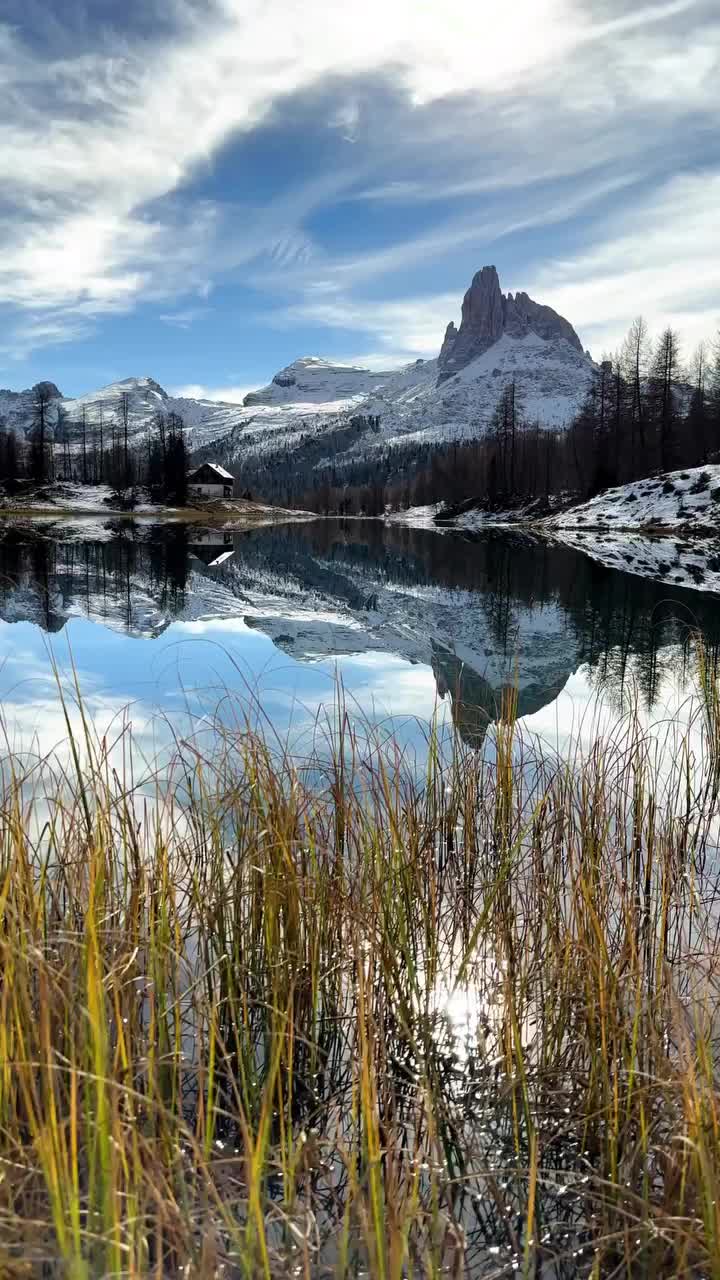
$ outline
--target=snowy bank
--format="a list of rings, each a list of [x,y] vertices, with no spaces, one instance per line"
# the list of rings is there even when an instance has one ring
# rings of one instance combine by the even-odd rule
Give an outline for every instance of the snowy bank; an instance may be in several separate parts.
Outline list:
[[[604,491],[589,501],[551,518],[548,522],[555,529],[606,529],[621,530],[662,529],[712,533],[720,530],[720,465],[714,464],[691,469],[666,473]]]

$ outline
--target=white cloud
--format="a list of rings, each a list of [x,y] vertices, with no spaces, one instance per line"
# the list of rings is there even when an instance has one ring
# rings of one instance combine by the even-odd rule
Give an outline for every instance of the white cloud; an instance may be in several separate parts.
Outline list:
[[[171,327],[177,328],[183,330],[191,328],[195,321],[208,314],[210,309],[204,306],[202,307],[190,307],[170,313],[161,314],[159,317],[160,321]]]
[[[691,111],[711,122],[719,104],[718,29],[712,5],[690,0],[648,5],[628,14],[619,0],[609,0],[602,15],[583,0],[518,0],[501,8],[474,0],[457,0],[450,20],[443,7],[410,0],[368,0],[361,6],[285,0],[169,0],[164,13],[177,24],[173,36],[157,46],[128,32],[125,40],[53,59],[36,54],[14,27],[0,25],[0,175],[2,183],[0,294],[18,309],[31,312],[37,328],[19,321],[3,349],[22,355],[32,344],[80,334],[96,315],[131,309],[139,300],[168,301],[209,292],[213,279],[267,254],[284,272],[310,260],[320,276],[325,258],[302,224],[333,197],[363,187],[383,199],[424,184],[386,167],[410,145],[432,176],[427,186],[469,195],[514,190],[500,220],[521,229],[553,218],[549,204],[537,212],[523,187],[544,173],[581,177],[575,200],[603,198],[592,170],[616,160],[620,185],[639,167],[649,138],[677,150],[677,127]],[[347,147],[347,166],[316,181],[290,181],[287,194],[262,208],[234,209],[194,198],[183,206],[182,190],[238,132],[248,132],[295,92],[380,74],[418,110],[407,110],[396,133],[374,120],[363,160],[355,159],[359,146]],[[357,143],[364,135],[364,109],[353,89],[342,91],[332,125]],[[473,239],[473,228],[459,220],[428,234],[422,251],[435,255]],[[388,271],[403,265],[402,235],[387,257]],[[353,262],[325,264],[350,283]],[[477,216],[476,240],[486,219]]]
[[[194,383],[185,385],[172,389],[170,394],[175,397],[196,399],[227,403],[242,403],[245,395],[258,388],[255,384],[245,385],[230,385],[217,388]]]
[[[598,355],[603,348],[613,350],[621,341],[634,315],[642,311],[654,333],[669,323],[678,328],[687,351],[703,338],[710,337],[720,326],[720,258],[717,251],[720,198],[720,173],[700,173],[672,178],[660,191],[606,222],[602,241],[570,261],[555,260],[545,264],[527,286],[565,315],[569,315]]]
[[[417,357],[425,358],[437,355],[444,328],[448,321],[458,315],[459,303],[458,296],[450,292],[397,300],[354,300],[348,297],[331,300],[308,301],[286,309],[275,316],[278,325],[311,324],[337,329],[371,333],[381,345],[380,350],[368,356],[357,357],[357,362],[371,368],[370,361],[377,367],[387,368],[392,364],[404,364]]]

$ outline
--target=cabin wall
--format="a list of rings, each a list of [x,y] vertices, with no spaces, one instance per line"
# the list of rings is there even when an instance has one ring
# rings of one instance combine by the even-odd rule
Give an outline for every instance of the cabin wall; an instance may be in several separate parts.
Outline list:
[[[190,482],[188,485],[188,492],[189,496],[197,497],[220,498],[232,498],[232,484],[214,483],[200,483]]]

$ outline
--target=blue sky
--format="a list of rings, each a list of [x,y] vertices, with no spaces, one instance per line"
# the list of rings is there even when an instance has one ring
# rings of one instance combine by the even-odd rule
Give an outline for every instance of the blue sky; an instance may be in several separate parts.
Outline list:
[[[0,385],[19,388],[50,377],[70,396],[125,376],[150,374],[167,387],[234,399],[300,355],[317,354],[384,367],[435,353],[475,269],[494,261],[505,289],[523,289],[567,315],[595,356],[616,346],[634,315],[642,310],[654,331],[669,321],[680,329],[686,352],[720,326],[720,8],[715,0],[670,0],[634,5],[625,0],[456,0],[448,6],[425,0],[152,0],[3,0],[0,26]]]

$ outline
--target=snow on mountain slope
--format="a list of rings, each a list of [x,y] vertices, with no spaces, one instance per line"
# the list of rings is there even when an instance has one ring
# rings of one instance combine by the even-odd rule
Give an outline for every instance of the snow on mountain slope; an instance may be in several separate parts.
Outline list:
[[[71,447],[79,447],[82,417],[96,438],[102,423],[106,438],[123,426],[123,402],[127,396],[128,435],[133,445],[141,444],[158,412],[178,412],[185,422],[189,449],[247,475],[261,487],[263,466],[282,466],[289,473],[359,462],[391,444],[435,443],[483,434],[504,389],[514,380],[524,417],[553,429],[568,423],[577,412],[596,374],[596,367],[567,320],[523,294],[503,295],[494,266],[478,272],[464,298],[460,329],[448,326],[438,359],[415,362],[399,370],[375,371],[309,356],[298,359],[278,372],[267,386],[246,395],[242,404],[171,397],[152,377],[129,378],[72,399],[54,398],[52,415],[60,411]],[[32,393],[0,393],[0,414],[25,431],[32,425]]]
[[[314,466],[351,464],[389,445],[433,443],[479,436],[487,428],[503,390],[514,380],[520,406],[527,419],[551,428],[567,425],[578,411],[597,373],[592,360],[562,337],[545,340],[531,332],[519,339],[506,334],[461,370],[438,384],[438,360],[419,361],[383,376],[367,396],[350,395],[350,388],[360,386],[360,379],[343,386],[334,380],[306,389],[295,385],[272,390],[272,386],[245,398],[245,419],[236,423],[225,438],[216,437],[219,461],[231,468],[262,460],[266,465],[296,457],[298,462]],[[293,400],[292,395],[326,394],[338,398],[343,391],[346,399]],[[255,395],[267,396],[267,403],[256,402]]]
[[[306,406],[322,406],[325,411],[338,411],[362,402],[380,386],[393,377],[392,372],[378,372],[355,366],[336,364],[316,356],[300,358],[278,372],[267,386],[245,396],[243,403],[244,407],[265,406],[273,408],[286,406],[299,410]]]
[[[248,420],[235,428],[223,445],[222,461],[229,466],[247,466],[252,457],[287,459],[294,454],[301,465],[314,467],[350,465],[389,445],[436,443],[477,436],[486,429],[503,391],[514,380],[521,410],[527,419],[553,429],[567,425],[578,411],[598,371],[567,320],[523,295],[501,295],[495,268],[484,268],[474,279],[463,304],[463,321],[458,331],[450,325],[437,359],[415,362],[399,370],[378,373],[308,357],[283,368],[268,386],[244,397]],[[341,433],[354,421],[361,429]]]
[[[545,340],[532,332],[520,338],[505,334],[457,373],[437,384],[438,361],[429,361],[402,371],[362,406],[363,412],[379,414],[386,436],[414,433],[424,438],[448,439],[479,434],[488,423],[504,389],[514,380],[519,402],[526,417],[551,428],[568,424],[579,408],[595,376],[595,366],[590,358],[560,336]]]
[[[127,396],[128,438],[133,447],[140,445],[152,429],[157,414],[176,412],[185,422],[188,446],[194,450],[213,440],[225,437],[239,423],[249,416],[240,403],[227,403],[170,396],[152,377],[129,377],[75,397],[64,397],[52,383],[52,398],[48,407],[48,435],[57,434],[58,423],[61,419],[63,439],[66,433],[72,450],[81,447],[83,415],[91,441],[97,441],[102,427],[104,445],[109,446],[113,433],[124,431],[123,402]],[[33,389],[20,392],[0,391],[0,424],[14,430],[20,439],[32,430],[35,414]]]
[[[171,396],[151,377],[125,379],[79,397],[62,401],[62,407],[66,414],[71,435],[77,436],[77,425],[81,420],[84,409],[88,427],[98,432],[102,420],[106,432],[121,426],[123,397],[127,394],[129,435],[133,443],[138,443],[152,428],[156,414],[174,412],[181,416],[186,428],[186,436],[189,447],[194,450],[210,441],[224,436],[247,415],[240,404],[218,402]]]
[[[548,522],[553,528],[562,529],[603,528],[621,530],[640,529],[647,526],[675,528],[686,526],[720,528],[720,465],[716,464],[662,474],[605,491],[589,501],[553,518]]]

